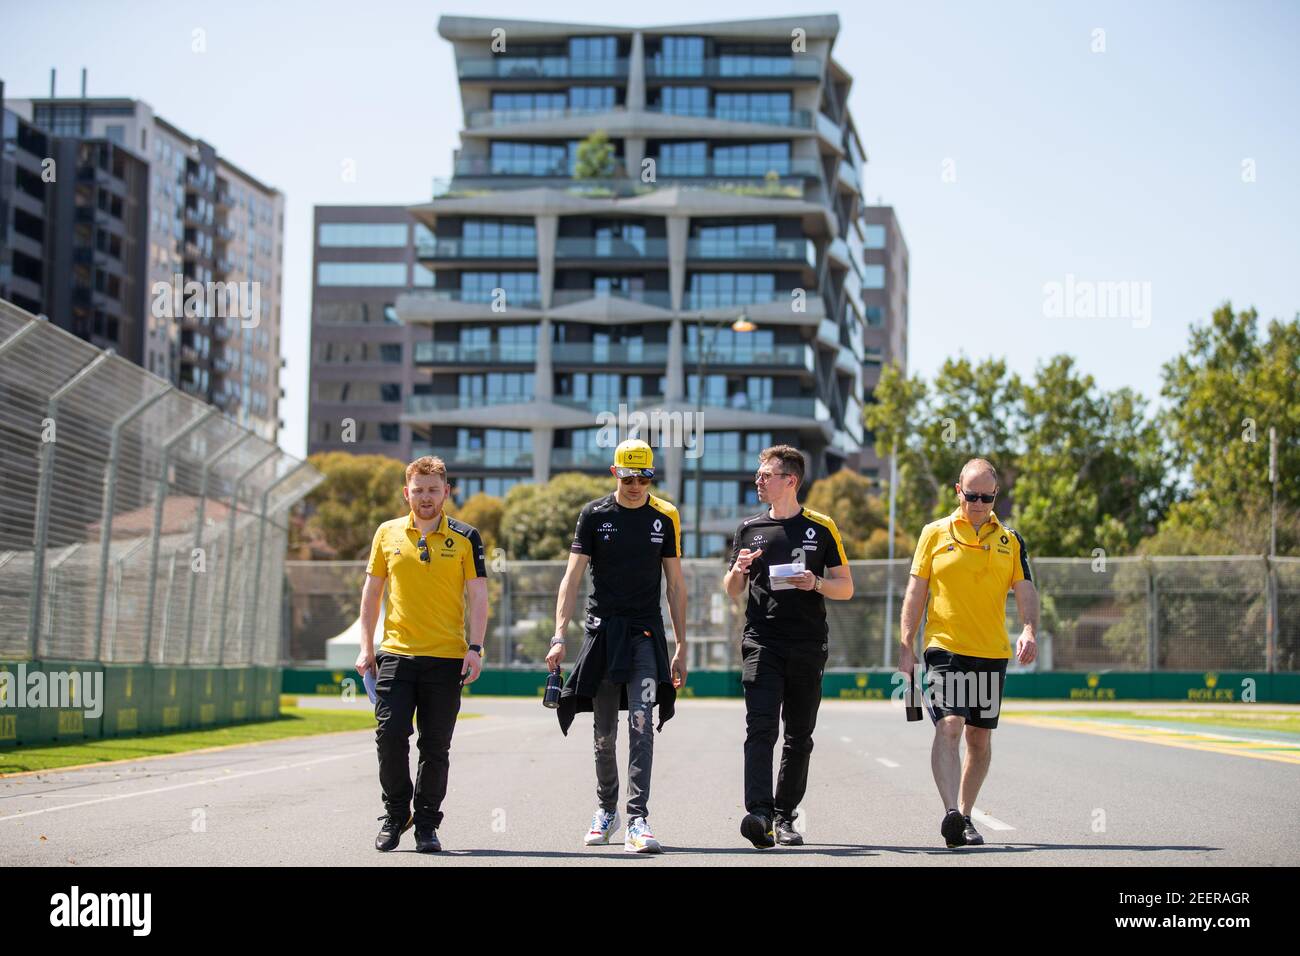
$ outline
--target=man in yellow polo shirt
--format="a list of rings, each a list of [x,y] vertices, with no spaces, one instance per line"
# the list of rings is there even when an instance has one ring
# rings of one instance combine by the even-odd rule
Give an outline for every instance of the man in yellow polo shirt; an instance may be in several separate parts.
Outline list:
[[[374,536],[361,605],[362,638],[356,669],[364,676],[368,670],[376,674],[376,736],[382,794],[386,812],[375,845],[381,852],[396,849],[402,832],[414,824],[417,852],[436,852],[442,848],[436,831],[442,822],[441,804],[447,792],[450,744],[460,707],[462,683],[472,683],[479,675],[488,608],[483,545],[477,529],[445,514],[443,508],[449,493],[445,463],[437,457],[424,456],[407,465],[403,496],[411,508],[407,516],[382,523]],[[418,723],[419,763],[413,792],[409,769],[409,745],[413,715]],[[372,640],[385,584],[389,585],[382,640],[377,654]],[[464,626],[466,590],[469,596],[471,642],[467,645]]]
[[[991,761],[991,732],[997,726],[1010,646],[1005,617],[1007,592],[1013,590],[1024,627],[1014,650],[1022,665],[1035,660],[1038,602],[1022,537],[999,521],[992,507],[998,491],[998,475],[985,459],[972,459],[964,466],[955,487],[958,507],[951,514],[924,527],[918,541],[902,609],[899,671],[916,678],[913,639],[925,609],[924,652],[928,683],[923,696],[936,730],[931,757],[934,777],[946,810],[940,829],[948,848],[985,843],[971,821],[971,813]],[[958,755],[963,735],[967,746],[964,761]]]

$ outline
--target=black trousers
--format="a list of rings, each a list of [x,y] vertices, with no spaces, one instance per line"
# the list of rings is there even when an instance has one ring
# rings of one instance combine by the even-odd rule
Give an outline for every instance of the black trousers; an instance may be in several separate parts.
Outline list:
[[[388,813],[405,821],[410,813],[413,791],[409,768],[409,745],[413,715],[417,722],[419,759],[414,787],[414,813],[416,824],[441,825],[443,815],[440,808],[448,787],[449,750],[461,702],[461,659],[401,656],[379,652],[376,656],[377,670],[375,711],[378,723],[376,737],[382,798]]]
[[[746,811],[792,823],[806,791],[813,732],[821,699],[822,677],[828,654],[826,640],[786,640],[745,638],[742,642],[742,682],[745,690],[747,735],[744,750],[744,795]],[[772,785],[773,755],[782,718],[784,722],[784,740],[775,792]]]

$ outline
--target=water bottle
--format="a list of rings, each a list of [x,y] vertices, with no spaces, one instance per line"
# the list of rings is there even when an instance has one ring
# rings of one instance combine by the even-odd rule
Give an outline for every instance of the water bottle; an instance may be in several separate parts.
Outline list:
[[[548,673],[543,700],[544,707],[555,710],[559,705],[563,683],[562,675],[558,670]]]
[[[921,697],[916,685],[915,677],[909,675],[905,709],[907,722],[922,721],[923,714],[921,704]]]

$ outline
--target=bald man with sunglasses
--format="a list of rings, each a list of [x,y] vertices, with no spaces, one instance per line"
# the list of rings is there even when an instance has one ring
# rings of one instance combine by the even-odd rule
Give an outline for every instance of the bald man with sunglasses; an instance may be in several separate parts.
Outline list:
[[[1035,659],[1039,604],[1021,534],[1002,524],[993,509],[998,490],[998,475],[990,462],[977,458],[966,462],[955,485],[957,508],[944,518],[926,525],[919,538],[902,607],[899,670],[914,678],[917,663],[912,644],[924,609],[927,613],[924,633],[926,674],[924,702],[936,728],[931,757],[934,778],[946,811],[939,830],[949,848],[985,843],[971,821],[975,801],[990,766],[992,730],[997,727],[1010,646],[1005,617],[1007,592],[1013,590],[1023,627],[1014,651],[1019,662],[1026,665]],[[966,746],[964,761],[958,753],[963,736]]]

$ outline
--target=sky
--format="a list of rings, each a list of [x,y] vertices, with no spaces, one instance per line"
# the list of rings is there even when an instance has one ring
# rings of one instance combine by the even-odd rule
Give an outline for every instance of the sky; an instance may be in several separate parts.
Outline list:
[[[1039,2],[855,3],[837,10],[842,28],[832,54],[855,77],[849,103],[868,154],[864,192],[896,209],[910,254],[909,370],[931,378],[948,356],[1003,357],[1024,376],[1055,354],[1068,353],[1107,390],[1128,385],[1156,401],[1164,362],[1184,348],[1189,330],[1224,302],[1287,320],[1300,313],[1300,67],[1300,2]],[[592,5],[566,1],[447,5],[410,2],[97,2],[0,0],[0,76],[11,99],[48,94],[50,68],[58,69],[58,94],[76,94],[84,66],[90,95],[142,98],[160,115],[285,194],[282,448],[305,455],[310,323],[312,208],[318,204],[407,204],[428,200],[433,177],[448,177],[462,119],[451,48],[435,31],[442,14],[593,22]],[[735,18],[733,5],[660,2],[611,8],[610,25],[651,25]],[[803,4],[749,0],[745,17],[790,16]],[[1118,316],[1099,308],[1113,282],[1132,293]],[[204,30],[205,52],[193,51],[194,30]]]

